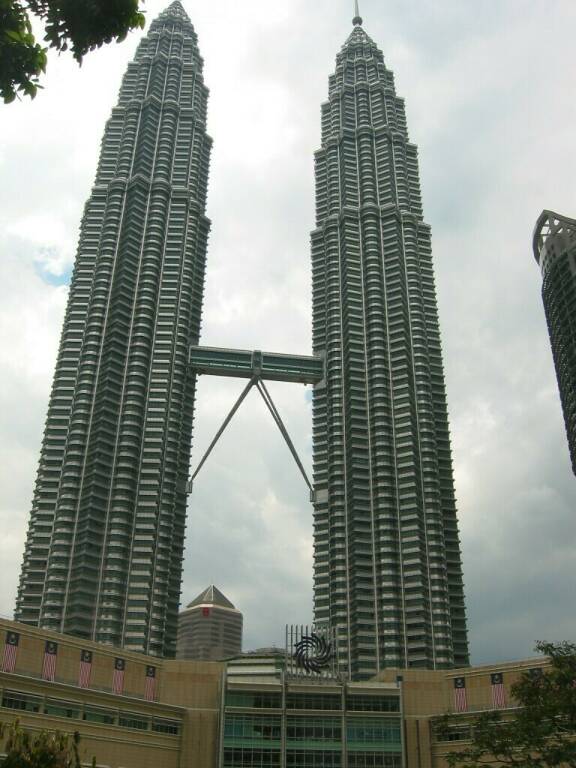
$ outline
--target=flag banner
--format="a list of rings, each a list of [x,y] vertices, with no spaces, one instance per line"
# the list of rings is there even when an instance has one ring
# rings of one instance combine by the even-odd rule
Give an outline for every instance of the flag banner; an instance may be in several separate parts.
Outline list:
[[[454,709],[458,712],[465,712],[468,708],[466,690],[466,681],[464,677],[454,678]]]
[[[46,641],[43,661],[42,674],[42,679],[49,681],[54,681],[55,677],[56,664],[57,658],[58,644],[53,641]]]
[[[113,677],[112,689],[114,693],[119,695],[123,693],[124,683],[125,661],[123,658],[119,658],[115,658]]]
[[[493,673],[491,676],[491,686],[492,704],[493,708],[497,709],[506,707],[506,697],[503,680],[503,673]]]
[[[210,615],[210,608],[208,607],[203,607],[202,610],[202,616],[207,617],[211,616]]]
[[[145,696],[146,700],[151,701],[155,700],[156,686],[156,667],[152,666],[147,666],[146,669],[145,692]]]
[[[2,672],[13,672],[15,668],[20,636],[17,632],[7,632],[5,642],[2,663]]]
[[[90,683],[93,656],[92,651],[82,650],[80,656],[80,660],[78,682],[78,686],[82,688],[89,688]]]

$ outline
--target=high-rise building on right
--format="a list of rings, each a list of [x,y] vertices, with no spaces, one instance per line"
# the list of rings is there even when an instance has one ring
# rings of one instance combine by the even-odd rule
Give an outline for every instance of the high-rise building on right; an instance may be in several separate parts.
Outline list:
[[[316,625],[329,625],[337,630],[340,667],[355,679],[367,678],[386,667],[450,668],[469,664],[462,571],[429,226],[423,221],[416,146],[408,139],[403,100],[396,95],[393,74],[385,65],[381,51],[364,30],[357,9],[352,32],[337,57],[336,71],[329,79],[329,99],[322,107],[322,145],[315,157],[317,227],[312,234],[313,308],[313,352],[325,356],[326,380],[314,391],[314,608]]]
[[[573,471],[576,475],[576,221],[545,209],[538,219],[535,227],[533,239],[533,252],[543,274],[542,295],[550,338]]]

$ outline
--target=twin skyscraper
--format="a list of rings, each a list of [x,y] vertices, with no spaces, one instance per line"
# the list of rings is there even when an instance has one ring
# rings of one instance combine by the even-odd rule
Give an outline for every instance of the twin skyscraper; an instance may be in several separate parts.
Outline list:
[[[124,77],[118,102],[105,129],[95,185],[85,208],[47,420],[17,602],[18,621],[158,656],[174,656],[180,592],[196,374],[188,355],[199,339],[209,222],[205,210],[211,141],[206,132],[207,95],[195,31],[180,1],[176,0],[152,23]],[[340,668],[356,679],[366,679],[385,667],[443,668],[468,665],[467,633],[446,404],[429,229],[423,221],[416,147],[408,139],[403,101],[395,93],[393,75],[356,14],[352,32],[339,53],[322,114],[322,146],[316,154],[316,227],[312,234],[313,352],[323,364],[323,379],[315,384],[313,401],[314,501],[314,621],[337,631]]]

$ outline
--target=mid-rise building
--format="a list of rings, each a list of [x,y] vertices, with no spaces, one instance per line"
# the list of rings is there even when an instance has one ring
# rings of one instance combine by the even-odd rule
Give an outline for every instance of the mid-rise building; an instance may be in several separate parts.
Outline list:
[[[468,746],[475,715],[481,711],[500,711],[504,717],[513,717],[518,708],[509,688],[526,672],[545,669],[548,660],[541,658],[454,670],[385,670],[372,680],[352,682],[340,677],[292,676],[287,668],[287,652],[274,649],[241,655],[225,662],[160,659],[0,619],[0,718],[5,725],[17,721],[27,732],[56,731],[80,734],[81,763],[88,765],[95,756],[97,764],[117,768],[174,768],[191,765],[200,768],[446,768],[448,752]],[[442,734],[434,725],[447,713],[453,715],[450,731]],[[48,646],[52,655],[50,664],[45,663]],[[5,749],[0,738],[0,763]]]
[[[542,295],[561,401],[573,473],[576,474],[576,220],[545,210],[539,217],[535,227],[533,239],[533,252],[542,273]]]
[[[85,208],[49,407],[17,601],[16,616],[21,622],[154,655],[175,654],[196,374],[188,366],[188,349],[199,337],[209,222],[205,210],[211,140],[206,133],[207,94],[195,31],[179,0],[175,1],[153,21],[123,79],[118,101],[105,128],[94,187]]]
[[[202,592],[179,613],[176,658],[181,659],[191,659],[217,661],[239,654],[242,650],[243,615],[225,596],[219,589],[212,585]]]
[[[298,679],[285,672],[285,653],[272,651],[266,654],[255,654],[228,661],[226,672],[219,763],[220,768],[268,766],[272,768],[389,768],[403,768],[403,755],[401,689],[395,680],[384,682],[347,682],[341,679]]]
[[[315,157],[316,197],[316,228],[312,234],[313,307],[313,353],[325,357],[326,381],[315,387],[313,417],[315,507],[314,522],[314,610],[316,623],[338,630],[340,666],[355,679],[367,679],[386,667],[446,668],[469,664],[462,572],[449,432],[429,226],[423,220],[416,146],[409,140],[403,99],[396,95],[393,73],[387,68],[381,51],[365,30],[357,12],[352,32],[337,56],[335,73],[329,79],[328,99],[322,107],[322,145]]]

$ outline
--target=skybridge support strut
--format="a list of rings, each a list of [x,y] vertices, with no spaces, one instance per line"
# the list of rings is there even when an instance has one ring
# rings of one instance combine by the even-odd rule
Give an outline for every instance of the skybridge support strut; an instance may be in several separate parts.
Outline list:
[[[288,432],[285,427],[278,411],[262,379],[258,379],[256,385],[260,393],[280,431],[311,493],[313,493],[313,487],[308,477]]]
[[[256,377],[252,377],[242,392],[224,421],[208,448],[195,471],[194,471],[188,484],[188,493],[191,493],[193,483],[196,477],[230,422],[256,381]]]
[[[222,435],[252,388],[256,386],[281,433],[310,491],[312,499],[313,488],[293,443],[270,394],[261,377],[254,375],[250,380],[240,395],[207,449],[199,464],[189,480],[187,491],[191,493],[193,484],[195,479]]]

